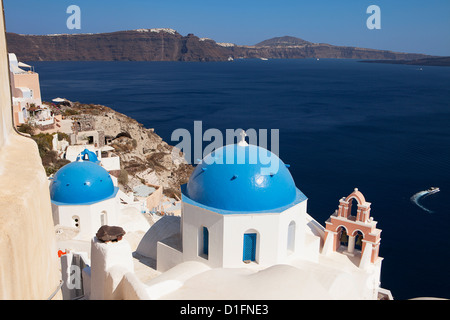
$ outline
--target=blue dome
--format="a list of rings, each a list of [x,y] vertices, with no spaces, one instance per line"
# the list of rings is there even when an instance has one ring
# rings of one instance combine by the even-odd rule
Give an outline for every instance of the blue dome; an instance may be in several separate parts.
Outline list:
[[[117,189],[114,185],[109,173],[99,165],[89,161],[77,161],[68,164],[61,168],[55,175],[50,185],[50,195],[53,202],[64,204],[88,204],[98,202],[113,197],[117,193]]]
[[[77,157],[76,161],[82,160],[85,161],[90,161],[94,163],[99,164],[100,162],[98,159],[97,155],[93,152],[85,148]]]
[[[207,156],[196,167],[183,191],[184,196],[202,205],[222,210],[244,212],[254,212],[271,210],[292,204],[301,197],[302,202],[306,198],[296,187],[293,179],[285,164],[276,155],[265,149],[254,145],[237,145],[233,144],[218,149]]]

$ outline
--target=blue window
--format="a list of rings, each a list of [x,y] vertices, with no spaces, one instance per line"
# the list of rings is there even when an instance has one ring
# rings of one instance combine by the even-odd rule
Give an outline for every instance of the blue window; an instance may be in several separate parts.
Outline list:
[[[203,227],[203,251],[202,253],[207,256],[208,256],[209,246],[209,232],[207,228],[205,227]]]
[[[244,234],[243,245],[243,261],[255,261],[256,251],[256,246],[257,234],[255,233],[246,233]]]

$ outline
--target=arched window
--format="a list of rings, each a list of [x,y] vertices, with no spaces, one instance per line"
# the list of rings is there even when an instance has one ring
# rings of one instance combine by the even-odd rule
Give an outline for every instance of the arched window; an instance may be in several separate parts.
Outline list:
[[[351,216],[357,218],[358,202],[356,198],[352,198],[350,201],[350,203],[351,209],[349,213],[349,217]]]
[[[198,239],[198,255],[206,259],[208,259],[209,251],[209,232],[207,227],[203,226],[199,228]]]
[[[294,252],[295,248],[295,228],[296,226],[295,221],[291,221],[288,227],[287,238],[287,250],[288,254],[290,254]]]

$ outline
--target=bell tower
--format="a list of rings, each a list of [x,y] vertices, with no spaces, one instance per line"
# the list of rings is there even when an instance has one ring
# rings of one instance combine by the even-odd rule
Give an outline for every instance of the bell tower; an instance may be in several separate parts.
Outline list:
[[[379,250],[381,230],[376,228],[377,222],[370,217],[371,203],[366,201],[364,196],[356,187],[353,192],[345,198],[340,199],[338,208],[330,218],[326,221],[325,238],[324,245],[322,251],[323,254],[329,254],[332,252],[338,252],[356,257],[360,256],[359,267],[364,269],[371,264],[376,264],[379,260]]]

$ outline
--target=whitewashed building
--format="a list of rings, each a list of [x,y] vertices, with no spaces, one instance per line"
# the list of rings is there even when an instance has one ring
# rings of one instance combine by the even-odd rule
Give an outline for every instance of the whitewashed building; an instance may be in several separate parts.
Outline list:
[[[96,163],[89,161],[75,161],[66,165],[59,170],[52,179],[50,185],[50,192],[54,224],[62,226],[75,228],[78,232],[77,239],[91,239],[102,225],[116,225],[118,222],[118,187],[115,186],[111,177],[107,171]]]
[[[136,245],[130,246],[126,238],[118,242],[100,243],[94,234],[102,224],[121,225],[113,208],[116,195],[114,184],[106,178],[107,171],[90,161],[76,161],[59,170],[50,188],[55,221],[83,229],[82,233],[91,238],[91,255],[83,274],[84,295],[88,299],[321,299],[392,299],[390,292],[380,288],[381,260],[378,254],[381,230],[375,228],[376,223],[370,216],[370,205],[358,190],[339,201],[339,208],[326,223],[326,229],[307,214],[307,197],[297,188],[286,164],[269,150],[242,142],[220,148],[207,156],[197,165],[187,184],[182,186],[182,216],[164,216],[152,225]],[[352,216],[352,204],[357,210],[357,216]]]
[[[189,181],[182,189],[181,244],[177,247],[182,247],[182,252],[161,243],[158,248],[157,265],[159,270],[165,270],[183,261],[198,261],[213,267],[242,267],[247,265],[268,266],[286,262],[294,257],[317,261],[320,247],[319,231],[306,212],[307,197],[296,186],[285,164],[275,155],[264,149],[254,146],[229,145],[216,151],[205,158],[196,168]],[[261,155],[270,157],[271,161],[277,161],[276,172],[263,174],[260,159]],[[256,155],[256,162],[252,165],[250,158],[252,154]]]
[[[327,223],[326,229],[307,213],[307,197],[297,188],[286,164],[270,151],[242,141],[235,145],[227,145],[206,156],[193,172],[187,184],[182,186],[182,217],[164,217],[154,224],[144,236],[135,253],[155,261],[156,270],[162,274],[148,282],[142,287],[133,289],[134,295],[140,290],[146,291],[140,299],[226,299],[231,297],[240,299],[392,299],[390,292],[380,287],[381,262],[378,252],[381,230],[375,228],[376,223],[369,215],[369,205],[358,189],[340,201],[340,207]],[[351,201],[357,201],[358,217],[350,216]]]
[[[92,162],[98,162],[104,168],[109,172],[114,171],[120,170],[120,157],[113,153],[114,148],[110,146],[96,147],[92,145],[70,145],[66,147],[65,151],[62,156],[63,158],[68,160],[72,162],[76,161],[80,159],[87,159],[92,158]]]

